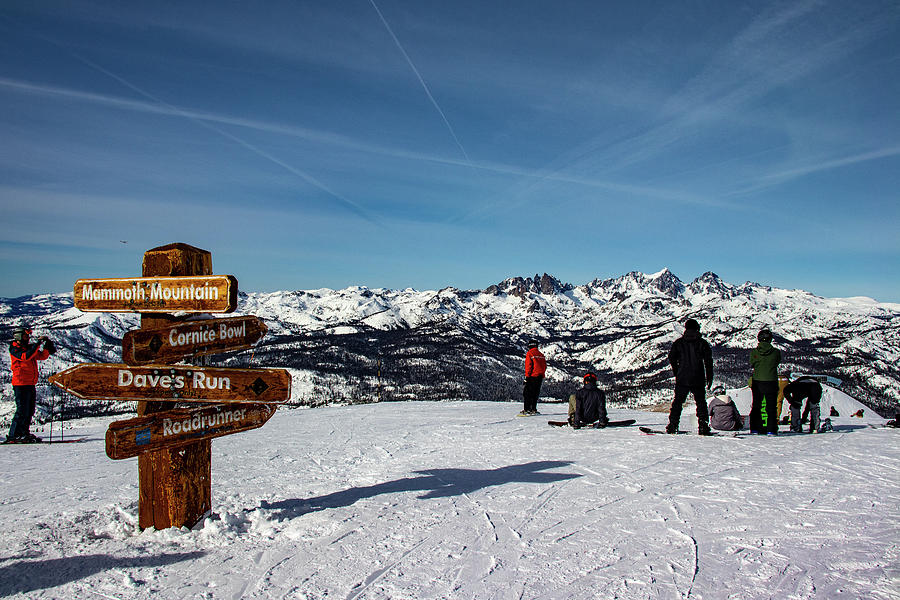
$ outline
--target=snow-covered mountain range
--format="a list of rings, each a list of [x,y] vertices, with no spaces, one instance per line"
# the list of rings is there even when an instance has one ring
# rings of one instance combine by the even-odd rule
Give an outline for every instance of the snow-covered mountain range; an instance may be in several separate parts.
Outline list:
[[[666,269],[651,275],[634,272],[577,286],[564,283],[549,274],[511,278],[482,290],[466,291],[448,287],[438,291],[372,289],[361,287],[266,293],[241,293],[238,313],[259,315],[270,330],[255,350],[212,359],[214,364],[234,366],[274,366],[290,368],[294,375],[293,401],[304,404],[427,399],[519,400],[526,340],[538,338],[550,365],[542,397],[564,399],[578,384],[585,369],[595,370],[613,400],[632,406],[651,405],[669,398],[672,381],[665,355],[687,317],[700,321],[703,335],[713,344],[717,380],[732,388],[743,385],[749,375],[748,356],[761,326],[770,326],[785,357],[784,370],[830,374],[845,381],[841,389],[885,415],[900,407],[900,306],[862,298],[828,299],[800,290],[779,289],[753,283],[731,285],[709,271],[687,284]],[[79,362],[120,362],[120,339],[127,330],[138,327],[137,315],[82,313],[73,307],[71,293],[0,300],[0,335],[8,339],[14,326],[28,322],[39,334],[52,335],[60,349],[44,370],[55,371]],[[8,356],[3,352],[4,369],[1,384],[8,385]]]

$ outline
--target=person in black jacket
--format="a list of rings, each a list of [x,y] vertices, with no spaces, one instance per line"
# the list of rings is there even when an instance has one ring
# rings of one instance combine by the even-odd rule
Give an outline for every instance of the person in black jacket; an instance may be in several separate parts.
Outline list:
[[[666,428],[667,433],[677,433],[683,405],[690,391],[696,403],[696,413],[698,421],[698,434],[703,435],[710,435],[709,418],[705,396],[705,391],[711,387],[713,379],[713,368],[711,347],[707,341],[700,336],[700,324],[695,319],[688,319],[685,323],[685,333],[674,342],[668,356],[669,361],[676,379],[675,388],[675,395],[669,415],[669,422]]]
[[[806,398],[806,406],[803,414],[810,413],[810,433],[817,433],[820,423],[820,402],[822,394],[822,388],[820,383],[812,377],[802,376],[789,384],[784,389],[784,398],[789,402],[790,410],[790,428],[792,432],[802,432],[801,413],[801,405]]]
[[[595,427],[601,428],[606,427],[608,420],[605,393],[597,387],[597,376],[589,371],[584,377],[583,387],[576,392],[574,410],[570,417],[570,424],[576,429],[596,422]]]

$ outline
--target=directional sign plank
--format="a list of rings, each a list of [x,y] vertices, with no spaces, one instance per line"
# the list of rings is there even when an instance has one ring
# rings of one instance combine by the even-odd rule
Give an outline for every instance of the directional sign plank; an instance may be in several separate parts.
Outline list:
[[[50,383],[78,397],[86,399],[191,402],[233,402],[284,403],[290,398],[291,386],[291,375],[284,369],[250,369],[199,367],[187,365],[156,365],[137,367],[121,364],[82,363],[49,377]]]
[[[202,440],[210,439],[261,427],[274,413],[277,407],[273,404],[242,403],[173,410],[111,423],[106,434],[106,452],[110,459],[125,459],[149,452],[176,447]]]
[[[197,321],[187,321],[168,327],[157,329],[127,331],[122,342],[122,358],[125,363],[131,365],[139,365],[174,362],[187,357],[213,354],[250,348],[265,334],[267,328],[260,318],[253,316],[243,316],[221,319],[212,319]]]
[[[76,308],[86,312],[126,312],[159,313],[189,312],[198,313],[226,313],[234,311],[237,305],[238,282],[232,275],[205,275],[201,276],[121,278],[98,279],[79,279],[74,285],[74,301]]]

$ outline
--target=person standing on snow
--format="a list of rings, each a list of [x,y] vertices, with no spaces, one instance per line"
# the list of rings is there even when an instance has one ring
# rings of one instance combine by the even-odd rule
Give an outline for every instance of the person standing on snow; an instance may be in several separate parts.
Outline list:
[[[591,372],[587,372],[583,379],[583,387],[574,394],[574,406],[570,406],[569,423],[575,430],[595,422],[596,428],[605,428],[608,422],[605,393],[597,387],[597,376]]]
[[[784,394],[784,389],[790,382],[790,375],[788,371],[779,376],[778,381],[779,391],[778,389],[777,406],[777,417],[780,421],[782,418]],[[784,419],[787,419],[786,415]]]
[[[782,358],[780,350],[772,346],[773,334],[768,328],[763,328],[757,333],[758,345],[750,352],[750,364],[753,369],[751,388],[752,394],[752,401],[749,422],[751,433],[768,433],[772,435],[777,435],[778,429],[778,418],[775,414],[777,404],[778,388],[778,368]],[[764,399],[766,404],[766,426],[763,425],[763,416],[762,407]]]
[[[524,416],[537,415],[537,403],[546,370],[546,361],[544,355],[538,350],[538,342],[531,339],[525,359],[525,375],[523,393],[524,407],[519,416]]]
[[[790,428],[792,432],[802,432],[801,415],[801,405],[806,398],[806,406],[803,414],[809,413],[810,419],[810,433],[818,432],[820,421],[820,402],[822,394],[822,388],[820,383],[812,377],[803,376],[788,384],[784,389],[784,395],[790,405]]]
[[[743,428],[743,420],[731,397],[726,392],[724,386],[717,386],[713,392],[714,396],[708,404],[709,423],[712,428],[721,431],[737,431]]]
[[[12,375],[12,382],[16,404],[16,409],[6,441],[10,443],[34,443],[42,440],[29,432],[36,405],[36,385],[39,375],[37,362],[46,359],[55,352],[55,348],[51,340],[46,337],[40,337],[37,344],[30,344],[31,329],[20,328],[14,331],[14,339],[9,347]]]
[[[697,407],[698,433],[702,435],[710,435],[709,420],[705,398],[705,391],[711,387],[713,379],[713,368],[711,347],[707,341],[700,336],[700,324],[695,319],[687,319],[684,334],[674,342],[667,356],[676,379],[675,388],[675,395],[671,408],[666,432],[672,434],[677,433],[679,427],[682,408],[689,392],[693,395]]]

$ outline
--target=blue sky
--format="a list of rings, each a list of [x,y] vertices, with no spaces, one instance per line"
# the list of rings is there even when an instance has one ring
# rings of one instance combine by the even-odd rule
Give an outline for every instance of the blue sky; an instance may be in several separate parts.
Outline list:
[[[149,2],[5,0],[0,15],[0,297],[71,290],[76,278],[136,275],[144,250],[178,240],[212,251],[214,272],[235,275],[246,292],[348,286],[482,289],[507,277],[547,272],[575,285],[636,270],[652,273],[666,266],[687,281],[710,269],[732,283],[752,281],[830,296],[865,296],[900,302],[900,6],[896,1],[682,2],[347,0],[336,2]]]

